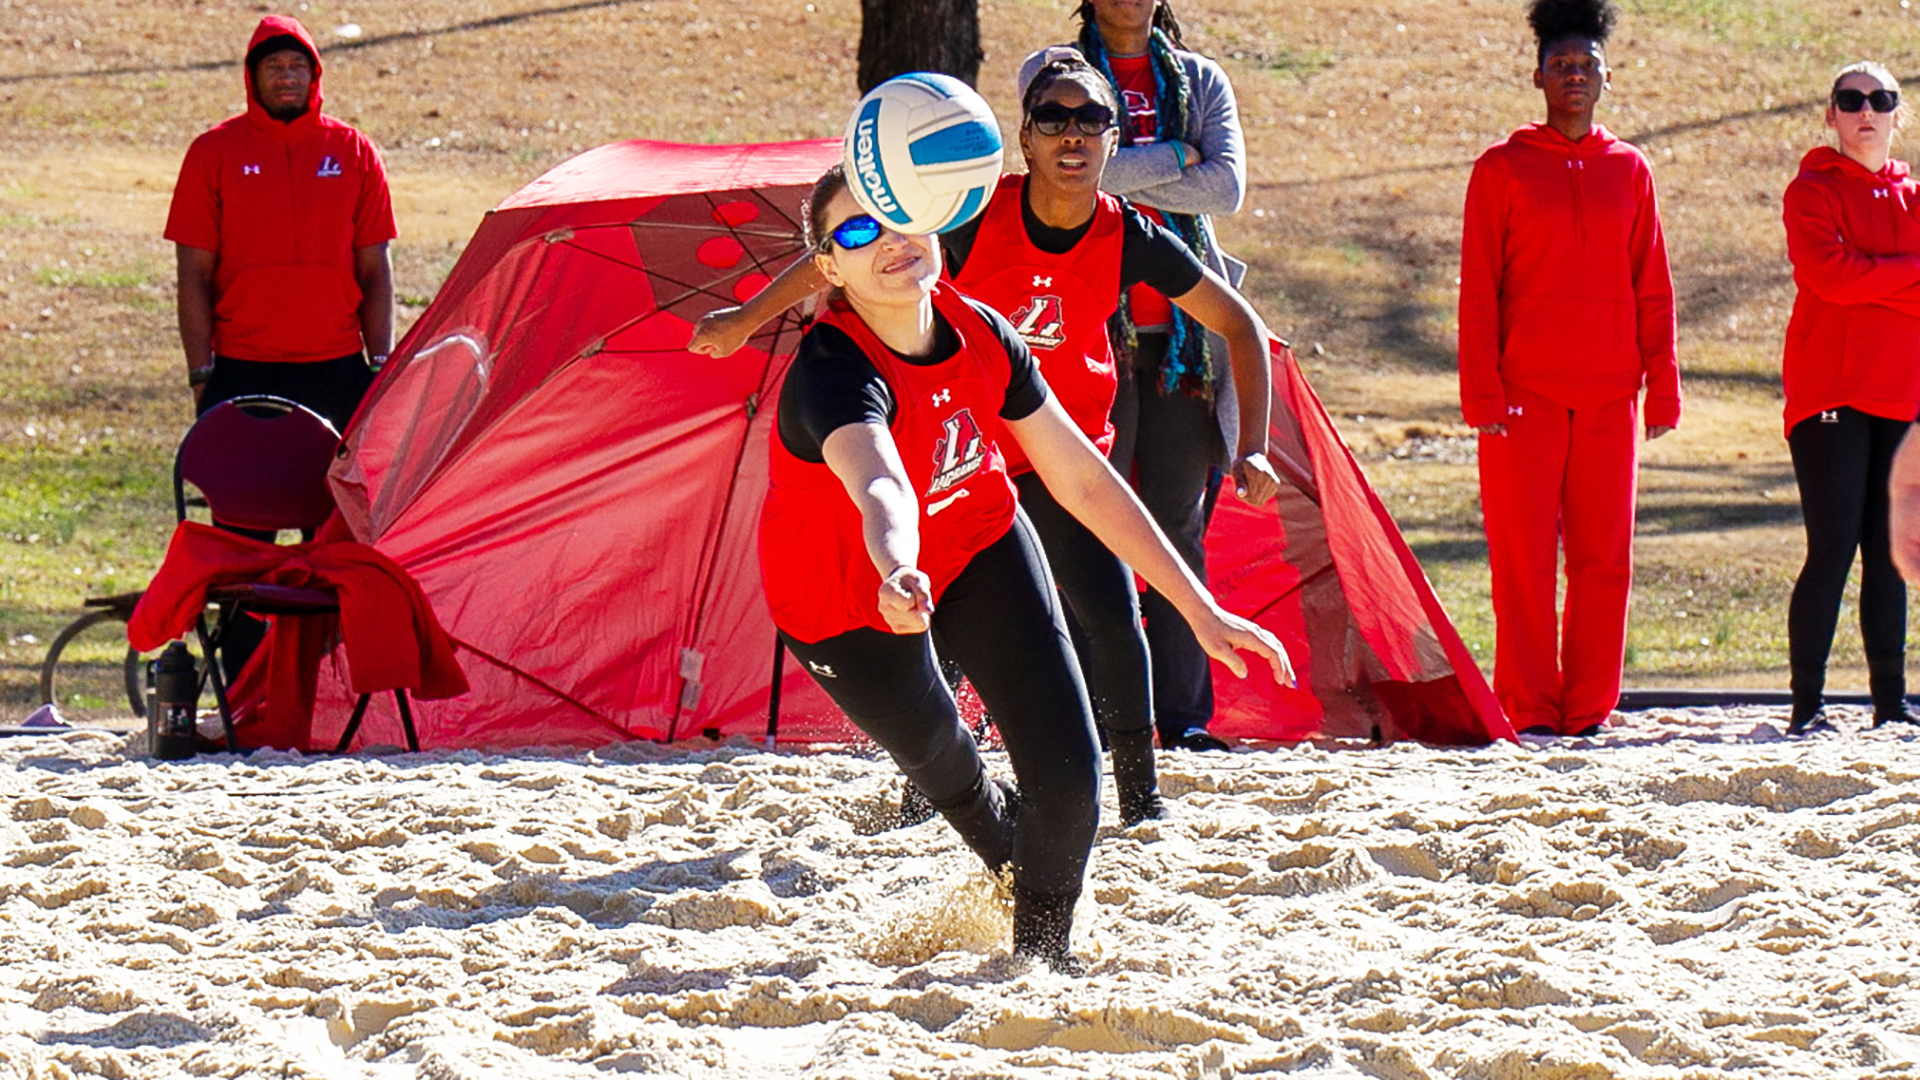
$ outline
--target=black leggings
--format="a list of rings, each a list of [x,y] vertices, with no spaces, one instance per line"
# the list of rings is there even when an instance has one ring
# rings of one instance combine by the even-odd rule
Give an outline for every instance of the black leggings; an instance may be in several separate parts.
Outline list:
[[[1204,537],[1219,483],[1214,467],[1221,435],[1210,403],[1185,393],[1162,393],[1154,383],[1169,340],[1165,333],[1140,334],[1132,370],[1121,374],[1111,415],[1117,437],[1110,457],[1118,473],[1130,479],[1139,498],[1180,556],[1203,583],[1206,579]],[[1164,744],[1211,722],[1215,709],[1210,660],[1183,617],[1165,597],[1150,589],[1140,602],[1150,654],[1155,720]]]
[[[258,394],[276,395],[303,405],[327,419],[342,434],[375,378],[363,354],[357,353],[325,361],[287,363],[238,360],[218,355],[215,359],[213,372],[200,397],[197,410],[200,414],[227,399]]]
[[[1807,558],[1793,590],[1789,611],[1790,670],[1796,717],[1809,715],[1821,706],[1826,670],[1846,582],[1857,549],[1863,559],[1859,614],[1876,715],[1897,716],[1903,708],[1906,589],[1890,557],[1887,484],[1892,458],[1909,426],[1908,422],[1876,417],[1845,407],[1808,418],[1795,425],[1788,437],[1807,535]]]
[[[1021,504],[1042,543],[1048,567],[1068,606],[1094,715],[1105,732],[1120,734],[1148,731],[1152,726],[1151,685],[1147,641],[1141,626],[1139,598],[1132,569],[1109,550],[1103,542],[1059,504],[1034,472],[1028,472],[1015,478]]]
[[[1079,893],[1098,822],[1100,755],[1083,680],[1032,527],[1021,513],[1006,536],[978,554],[943,593],[932,617],[945,656],[959,664],[996,722],[1022,795],[1017,822],[1011,824],[1010,851],[1016,885],[1036,893],[1067,897]],[[928,634],[898,635],[861,627],[810,645],[782,635],[791,651],[855,725],[887,751],[897,765],[990,864],[994,832],[1009,828],[997,805],[982,806],[983,763],[936,663]]]

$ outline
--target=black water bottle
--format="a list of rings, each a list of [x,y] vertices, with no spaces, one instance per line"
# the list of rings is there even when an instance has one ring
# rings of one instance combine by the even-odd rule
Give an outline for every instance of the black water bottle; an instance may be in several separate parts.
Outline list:
[[[181,760],[193,757],[196,752],[198,680],[195,662],[184,643],[175,640],[150,665],[148,675],[149,701],[147,715],[150,752],[156,759]]]

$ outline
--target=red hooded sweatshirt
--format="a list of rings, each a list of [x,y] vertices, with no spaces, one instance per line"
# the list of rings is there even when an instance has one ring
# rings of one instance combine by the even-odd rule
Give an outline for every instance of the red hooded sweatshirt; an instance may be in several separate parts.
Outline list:
[[[1597,125],[1577,144],[1544,123],[1525,126],[1482,153],[1473,170],[1466,199],[1459,306],[1459,360],[1463,416],[1475,427],[1506,422],[1506,384],[1517,385],[1570,408],[1601,404],[1647,391],[1644,414],[1648,426],[1677,426],[1681,409],[1673,291],[1651,169],[1641,153]]]
[[[1819,412],[1846,406],[1880,417],[1911,421],[1920,410],[1920,191],[1905,161],[1891,160],[1876,174],[1832,148],[1820,147],[1807,153],[1783,200],[1788,249],[1798,291],[1786,335],[1783,363],[1786,429]]]
[[[383,162],[371,141],[350,126],[322,114],[321,65],[315,45],[305,28],[292,17],[270,16],[260,21],[247,48],[276,36],[290,35],[313,57],[314,75],[307,111],[292,122],[275,121],[255,99],[251,65],[246,67],[247,110],[198,137],[188,150],[173,197],[165,233],[167,240],[215,253],[213,350],[216,354],[242,360],[302,362],[339,358],[363,349],[358,311],[362,297],[354,272],[355,249],[387,242],[397,236]]]

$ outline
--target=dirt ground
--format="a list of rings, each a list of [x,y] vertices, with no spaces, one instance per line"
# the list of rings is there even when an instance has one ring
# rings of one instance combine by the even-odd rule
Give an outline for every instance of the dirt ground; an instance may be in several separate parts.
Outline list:
[[[83,595],[139,588],[156,564],[167,530],[166,460],[189,411],[172,315],[172,252],[160,235],[173,178],[191,137],[242,106],[239,55],[265,4],[235,0],[72,0],[57,4],[0,0],[0,344],[7,372],[0,410],[0,695],[9,711],[28,702],[40,653]],[[1484,146],[1540,112],[1527,27],[1511,0],[1399,0],[1394,4],[1179,0],[1191,44],[1223,62],[1239,94],[1252,168],[1246,206],[1219,226],[1226,246],[1253,265],[1247,292],[1275,330],[1290,340],[1484,663],[1493,637],[1468,435],[1456,412],[1453,340],[1459,209],[1471,161]],[[1803,151],[1823,140],[1818,102],[1838,65],[1868,55],[1903,73],[1920,69],[1920,28],[1899,0],[1632,0],[1613,43],[1614,81],[1601,120],[1648,151],[1658,176],[1679,297],[1688,414],[1680,432],[1645,449],[1630,683],[1784,684],[1784,601],[1801,554],[1797,500],[1779,428],[1778,351],[1793,293],[1777,200]],[[688,0],[391,0],[292,6],[323,45],[328,110],[371,133],[388,158],[402,235],[393,247],[403,324],[423,310],[485,209],[572,153],[619,138],[744,142],[833,135],[853,92],[859,9],[852,1],[699,3]],[[1027,49],[1070,35],[1066,0],[985,0],[983,92],[1004,118],[1013,115],[1012,73]],[[1836,648],[1835,685],[1862,683],[1850,614]]]

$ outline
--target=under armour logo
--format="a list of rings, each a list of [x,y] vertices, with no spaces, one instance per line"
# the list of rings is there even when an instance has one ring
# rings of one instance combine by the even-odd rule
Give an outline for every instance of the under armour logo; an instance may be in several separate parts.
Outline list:
[[[1051,276],[1045,276],[1035,275],[1032,280],[1033,287],[1051,287],[1053,279]]]
[[[315,177],[337,177],[343,174],[340,163],[331,155],[324,155],[320,164],[315,173]]]
[[[1824,424],[1836,424],[1840,422],[1840,418],[1837,410],[1822,410],[1819,415],[1819,421]]]
[[[811,671],[825,678],[838,678],[831,665],[821,663],[814,661],[808,661],[808,666]]]
[[[1524,415],[1524,410],[1522,406],[1513,405],[1507,407],[1507,414],[1510,416],[1520,416]]]
[[[1876,199],[1886,198],[1890,197],[1890,193],[1887,189],[1881,188],[1872,189],[1872,197]]]
[[[255,164],[242,165],[242,170],[243,175],[259,175],[262,171],[262,166]]]
[[[932,395],[932,405],[939,406],[947,404],[951,399],[951,393],[949,389],[941,389]]]

